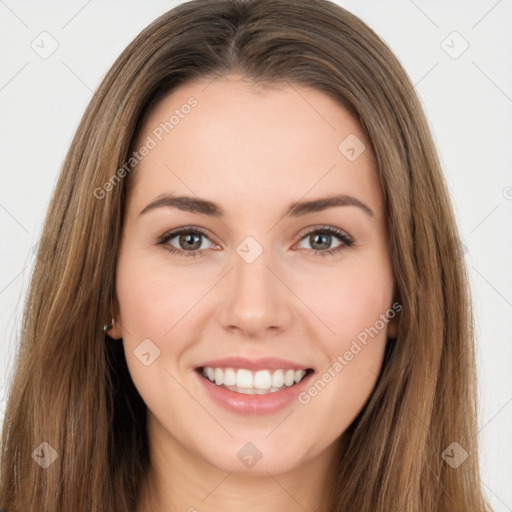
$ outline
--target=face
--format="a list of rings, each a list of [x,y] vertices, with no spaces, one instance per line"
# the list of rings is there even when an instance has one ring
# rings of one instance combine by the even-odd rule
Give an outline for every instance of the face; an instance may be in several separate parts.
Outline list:
[[[112,337],[121,337],[132,379],[148,408],[148,432],[159,453],[184,453],[225,471],[266,475],[289,471],[329,452],[362,408],[372,392],[382,364],[387,337],[395,337],[397,318],[393,305],[393,280],[382,194],[370,147],[359,125],[342,106],[319,91],[297,85],[258,89],[235,74],[212,82],[197,81],[179,87],[161,101],[145,118],[136,146],[142,156],[128,194],[116,275],[116,327]],[[331,203],[316,200],[336,197]]]

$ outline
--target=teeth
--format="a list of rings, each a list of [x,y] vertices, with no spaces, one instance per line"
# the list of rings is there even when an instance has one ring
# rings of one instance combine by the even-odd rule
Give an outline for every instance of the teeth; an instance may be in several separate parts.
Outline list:
[[[272,387],[274,387],[279,388],[283,386],[284,382],[284,375],[283,370],[278,370],[273,373],[272,378]]]
[[[294,384],[294,380],[295,374],[294,370],[291,370],[291,369],[287,371],[284,377],[284,382],[286,386],[290,386]]]
[[[236,384],[237,378],[236,373],[232,368],[228,368],[224,370],[224,384],[227,386],[235,386]]]
[[[291,369],[265,370],[261,370],[254,372],[246,369],[220,368],[205,367],[202,371],[202,375],[217,385],[245,394],[265,394],[269,392],[274,392],[284,387],[289,387],[301,381],[306,373],[306,369],[296,370]]]
[[[239,369],[236,376],[236,386],[240,388],[253,388],[253,375],[251,371],[243,369]]]
[[[215,368],[214,371],[214,375],[215,383],[220,386],[221,385],[223,384],[224,380],[224,376],[223,371],[219,368]]]
[[[272,378],[270,372],[267,370],[263,370],[256,372],[254,376],[253,387],[257,389],[261,389],[266,390],[271,388],[272,384]]]

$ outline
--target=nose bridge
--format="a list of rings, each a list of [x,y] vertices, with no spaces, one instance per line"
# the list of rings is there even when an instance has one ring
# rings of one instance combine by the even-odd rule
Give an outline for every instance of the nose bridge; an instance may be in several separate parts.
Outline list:
[[[234,258],[234,276],[233,278],[236,282],[236,287],[240,292],[244,292],[245,296],[249,296],[253,293],[256,295],[262,292],[269,292],[273,286],[269,282],[270,272],[268,267],[273,265],[269,257],[271,250],[264,250],[256,241],[249,240],[240,243],[236,250],[236,255]]]
[[[252,301],[256,307],[260,307],[275,299],[279,292],[276,288],[275,278],[268,267],[276,266],[272,259],[272,250],[269,246],[265,247],[254,236],[247,236],[240,242],[236,248],[233,262],[234,266],[233,277],[235,292],[238,301],[243,300]]]
[[[222,312],[221,319],[224,327],[229,328],[237,327],[248,335],[255,335],[269,328],[283,327],[288,322],[291,316],[285,293],[286,289],[281,281],[275,276],[277,263],[273,257],[274,251],[270,248],[265,248],[254,236],[248,236],[238,244],[233,255],[233,269],[227,281],[226,299],[221,307]]]

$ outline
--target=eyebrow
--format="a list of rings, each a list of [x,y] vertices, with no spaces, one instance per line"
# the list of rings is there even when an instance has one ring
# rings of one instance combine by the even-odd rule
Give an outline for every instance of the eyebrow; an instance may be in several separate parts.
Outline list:
[[[157,208],[168,207],[176,208],[180,210],[204,215],[216,218],[222,218],[225,214],[223,208],[219,205],[211,201],[197,197],[162,194],[157,197],[143,209],[139,214],[142,215]],[[311,200],[293,202],[289,206],[285,214],[294,217],[299,217],[304,215],[321,211],[329,208],[341,206],[354,206],[359,208],[371,217],[375,217],[373,210],[363,202],[353,196],[342,194]]]

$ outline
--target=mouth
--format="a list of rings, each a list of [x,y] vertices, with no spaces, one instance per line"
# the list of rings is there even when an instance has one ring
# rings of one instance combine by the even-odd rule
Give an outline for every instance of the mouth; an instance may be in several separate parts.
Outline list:
[[[315,371],[311,368],[306,368],[296,369],[290,368],[260,369],[256,371],[244,368],[202,366],[196,368],[196,372],[204,379],[217,386],[239,394],[256,395],[262,395],[279,392],[297,385]]]

